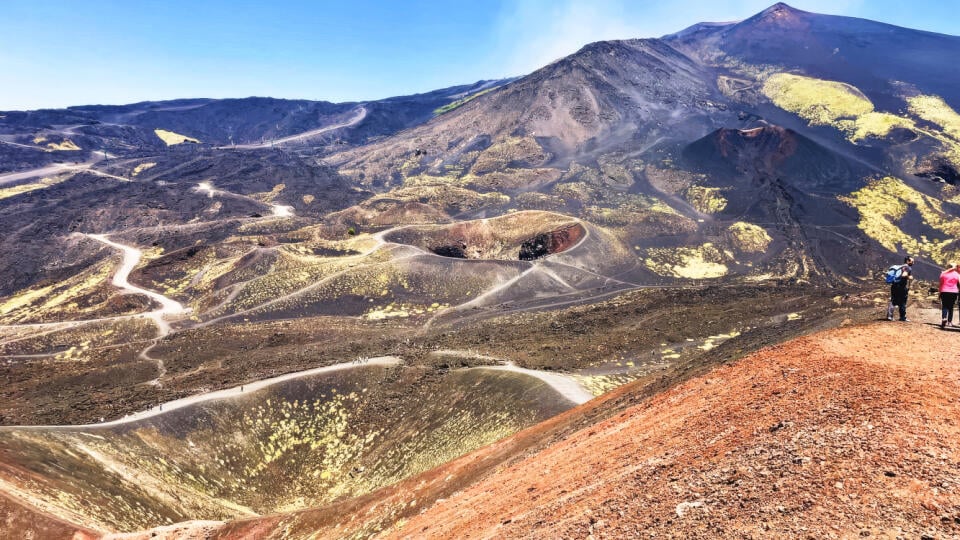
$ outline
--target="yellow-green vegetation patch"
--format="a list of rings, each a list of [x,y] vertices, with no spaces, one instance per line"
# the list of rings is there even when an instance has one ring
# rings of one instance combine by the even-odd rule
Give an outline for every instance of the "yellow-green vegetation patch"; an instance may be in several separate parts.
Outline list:
[[[646,251],[646,257],[643,262],[648,269],[659,275],[691,279],[705,279],[721,277],[728,273],[728,268],[725,263],[726,255],[711,243],[705,243],[700,246],[692,247],[664,248],[651,248]]]
[[[281,183],[275,185],[270,191],[266,192],[254,193],[250,197],[265,203],[269,203],[273,202],[280,193],[286,188],[285,184]]]
[[[183,135],[170,131],[162,129],[155,129],[154,132],[167,146],[171,146],[181,144],[186,142],[195,143],[200,143],[200,141],[194,138]]]
[[[51,151],[78,151],[82,149],[72,141],[68,139],[66,139],[59,143],[50,142],[45,146]]]
[[[762,253],[767,249],[772,240],[766,230],[757,225],[745,222],[736,222],[728,228],[733,246],[742,252],[747,253]]]
[[[37,135],[32,140],[34,144],[41,144],[47,141],[46,137],[42,135]]]
[[[872,102],[854,86],[841,82],[824,80],[787,73],[777,73],[767,78],[763,85],[763,93],[779,107],[799,115],[813,125],[826,125],[835,126],[840,119],[855,119],[874,110]]]
[[[848,124],[840,124],[843,126],[848,127],[847,131],[851,140],[855,142],[870,137],[875,137],[879,138],[886,137],[895,128],[917,129],[914,121],[907,118],[884,112],[870,112],[856,118],[851,128]]]
[[[404,202],[418,202],[444,208],[454,208],[460,211],[464,211],[479,208],[485,206],[507,204],[511,200],[508,196],[498,193],[481,193],[458,186],[447,184],[425,184],[421,185],[406,186],[371,198],[370,202],[382,200],[396,200]]]
[[[435,115],[440,115],[455,109],[479,97],[499,88],[499,86],[493,86],[495,87],[488,88],[469,95],[442,106],[433,111]]]
[[[727,201],[721,194],[721,188],[716,188],[697,186],[691,186],[685,190],[685,197],[696,210],[703,213],[712,214],[718,213],[724,210],[727,205]]]
[[[584,182],[565,182],[554,186],[553,193],[557,196],[565,200],[570,200],[582,202],[587,202],[593,199],[595,194],[594,190],[591,186]]]
[[[308,205],[312,203],[315,199],[315,196],[311,194],[306,194],[302,196],[302,199],[303,203]]]
[[[49,285],[30,288],[0,302],[0,321],[8,323],[37,322],[52,319],[61,319],[68,320],[73,316],[93,311],[102,305],[108,298],[105,287],[115,265],[114,261],[106,260],[62,281]],[[93,296],[94,301],[88,302],[80,299]],[[100,295],[93,295],[99,289],[105,292]]]
[[[858,226],[864,233],[890,251],[901,251],[928,257],[942,265],[957,258],[957,249],[949,249],[960,235],[960,219],[944,211],[942,201],[926,195],[912,188],[899,179],[890,176],[871,182],[866,186],[846,197],[839,198],[857,209],[860,215]],[[925,235],[916,238],[906,233],[899,224],[911,208],[916,210],[924,224],[942,234],[942,238],[929,238]]]
[[[152,162],[147,162],[136,165],[132,172],[132,176],[137,176],[142,172],[156,166],[156,163]]]
[[[738,336],[742,333],[736,330],[735,330],[728,333],[715,335],[707,337],[702,344],[697,348],[704,351],[708,351],[713,349],[720,344],[728,340]]]
[[[526,136],[524,137],[508,137],[496,142],[480,153],[473,165],[472,171],[475,175],[505,169],[516,161],[530,165],[536,165],[546,160],[548,156],[533,137]]]
[[[405,177],[403,181],[405,187],[423,186],[454,185],[461,185],[465,184],[465,180],[463,180],[459,177],[451,175],[438,175],[420,174]]]
[[[405,318],[418,315],[431,314],[449,308],[449,304],[435,302],[431,304],[418,304],[397,302],[393,302],[384,307],[372,309],[362,315],[364,319],[374,321],[395,318]]]
[[[575,375],[573,378],[584,388],[594,396],[599,396],[625,384],[632,382],[637,379],[640,374],[632,374],[625,373],[621,374],[599,375]]]
[[[273,301],[282,299],[285,295],[294,295],[297,291],[315,288],[322,290],[331,285],[326,284],[326,280],[331,279],[341,273],[347,272],[347,276],[340,279],[347,279],[355,273],[359,274],[361,266],[354,271],[349,271],[359,265],[376,265],[390,259],[389,250],[379,250],[363,258],[351,257],[334,258],[312,257],[313,264],[307,262],[311,259],[291,258],[285,252],[282,257],[267,274],[253,279],[226,305],[221,308],[223,313],[246,310]],[[291,297],[288,303],[295,304],[299,299]],[[383,289],[382,284],[377,292]]]
[[[785,73],[778,73],[768,77],[763,86],[763,93],[782,109],[798,114],[812,125],[831,126],[843,131],[850,140],[854,142],[870,137],[885,137],[895,128],[916,129],[915,123],[911,119],[886,112],[874,111],[874,104],[856,87],[842,82],[825,80]]]
[[[941,127],[943,131],[917,130],[922,133],[940,142],[943,155],[956,166],[960,168],[960,115],[955,111],[941,98],[937,96],[921,96],[908,98],[909,109],[912,113],[925,120]]]
[[[537,192],[527,192],[517,195],[515,198],[516,203],[519,208],[525,210],[556,210],[561,208],[565,205],[565,201],[561,198],[556,196]]]
[[[610,226],[623,226],[642,223],[655,222],[667,216],[675,218],[683,218],[675,210],[657,198],[638,194],[622,193],[615,193],[602,199],[603,205],[589,205],[584,210],[584,218],[598,224]]]
[[[561,175],[561,170],[549,168],[533,168],[531,169],[509,169],[487,173],[482,175],[469,174],[463,177],[463,181],[467,186],[487,190],[518,189],[534,189],[558,180]]]
[[[37,182],[18,185],[6,188],[0,188],[0,200],[15,196],[24,193],[26,193],[46,188],[64,181],[64,179],[59,179],[43,178]]]
[[[921,118],[937,125],[943,129],[944,133],[957,140],[960,141],[960,115],[952,108],[939,96],[919,95],[907,99],[910,112]]]

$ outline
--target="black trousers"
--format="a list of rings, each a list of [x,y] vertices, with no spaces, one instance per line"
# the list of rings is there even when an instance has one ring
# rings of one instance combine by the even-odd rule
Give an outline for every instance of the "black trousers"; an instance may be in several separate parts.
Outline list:
[[[895,284],[891,288],[891,304],[899,308],[899,318],[902,320],[906,319],[906,309],[909,289],[905,287],[900,287]]]
[[[958,298],[958,293],[946,292],[941,292],[940,295],[942,311],[942,319],[952,323],[954,307]]]

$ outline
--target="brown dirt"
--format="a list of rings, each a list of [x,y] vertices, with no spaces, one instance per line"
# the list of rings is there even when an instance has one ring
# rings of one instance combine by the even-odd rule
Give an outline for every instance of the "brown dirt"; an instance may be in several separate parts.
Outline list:
[[[391,538],[538,538],[717,537],[746,538],[765,536],[813,538],[904,537],[958,538],[960,528],[960,340],[930,325],[876,323],[829,331],[768,348],[735,363],[690,380],[602,422],[592,425],[440,502],[385,536]]]
[[[86,528],[72,524],[38,510],[20,501],[11,495],[4,493],[0,493],[0,529],[7,531],[15,531],[19,534],[18,538],[34,539],[51,539],[92,540],[100,538],[101,534]]]

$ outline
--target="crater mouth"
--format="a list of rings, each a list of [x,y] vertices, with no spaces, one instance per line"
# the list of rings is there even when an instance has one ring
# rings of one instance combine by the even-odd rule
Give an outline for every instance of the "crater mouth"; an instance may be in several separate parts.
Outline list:
[[[575,245],[584,237],[586,231],[581,224],[575,224],[553,231],[539,234],[523,243],[520,248],[519,260],[536,260],[554,254],[563,252]]]
[[[478,260],[512,260],[531,261],[566,251],[582,240],[586,234],[586,229],[578,220],[564,215],[542,212],[518,212],[509,216],[444,225],[410,227],[395,231],[383,238],[390,242],[412,245],[443,257]]]

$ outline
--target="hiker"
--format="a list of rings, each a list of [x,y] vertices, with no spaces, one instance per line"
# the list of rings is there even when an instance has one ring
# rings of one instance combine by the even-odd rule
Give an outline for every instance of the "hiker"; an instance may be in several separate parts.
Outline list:
[[[899,307],[899,321],[906,322],[910,322],[906,315],[907,302],[910,282],[913,278],[912,271],[914,260],[911,256],[904,257],[904,264],[893,267],[889,270],[895,270],[896,274],[891,284],[891,300],[887,314],[887,320],[892,321],[894,313],[894,307]]]
[[[958,270],[956,263],[950,263],[949,267],[941,273],[939,280],[939,292],[941,303],[942,313],[941,328],[948,326],[954,327],[952,322],[953,316],[953,312],[960,290],[960,270]]]

